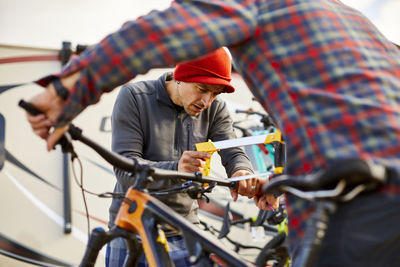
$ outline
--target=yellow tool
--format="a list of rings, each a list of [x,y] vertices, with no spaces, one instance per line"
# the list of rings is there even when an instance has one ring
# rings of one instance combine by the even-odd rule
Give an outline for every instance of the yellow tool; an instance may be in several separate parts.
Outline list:
[[[214,142],[204,142],[195,144],[197,151],[207,152],[211,155],[206,161],[203,170],[203,176],[209,176],[211,159],[213,153],[220,150],[230,148],[250,145],[265,144],[272,144],[275,149],[275,153],[278,153],[275,159],[275,167],[274,174],[283,173],[283,166],[284,160],[283,156],[284,144],[280,130],[276,130],[274,133],[259,135],[245,137],[227,140]]]

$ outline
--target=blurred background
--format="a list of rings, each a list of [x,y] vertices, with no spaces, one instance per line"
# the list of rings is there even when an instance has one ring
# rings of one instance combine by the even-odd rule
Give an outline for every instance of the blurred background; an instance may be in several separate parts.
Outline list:
[[[59,263],[78,264],[82,256],[87,240],[87,219],[81,192],[72,177],[71,166],[64,167],[64,159],[59,149],[48,153],[43,142],[33,135],[24,117],[25,113],[16,106],[21,97],[27,99],[44,89],[32,84],[17,86],[59,70],[61,66],[58,57],[63,41],[71,42],[73,49],[77,44],[88,45],[98,42],[107,34],[118,29],[125,21],[135,18],[154,9],[163,9],[169,5],[170,0],[151,0],[147,1],[129,0],[108,1],[104,0],[16,0],[10,1],[0,0],[0,217],[0,266],[32,266],[16,258],[28,255]],[[397,13],[400,9],[400,0],[344,0],[342,2],[359,10],[367,16],[390,41],[400,44],[400,17]],[[110,115],[118,89],[103,96],[99,104],[87,108],[73,123],[82,128],[87,135],[108,148],[110,144]],[[83,145],[77,144],[76,149],[82,160],[86,188],[97,193],[112,191],[115,179],[110,165]],[[234,74],[232,83],[237,89],[235,93],[223,95],[232,114],[233,119],[243,127],[256,129],[263,128],[260,115],[249,115],[235,112],[239,109],[251,109],[263,113],[262,108],[252,99],[252,95],[239,75]],[[106,227],[110,199],[101,199],[95,196],[86,196],[90,215],[90,227]],[[218,229],[222,228],[221,214],[231,199],[228,190],[219,189],[213,191],[214,205],[213,209],[220,212],[218,216],[205,212],[201,214],[202,218]],[[234,229],[230,235],[245,244],[260,246],[273,235],[263,234],[248,226],[243,225]],[[257,210],[248,206],[254,204],[246,198],[241,198],[229,207],[237,218],[247,218],[257,216]],[[212,176],[224,177],[225,173],[219,163],[219,156],[215,153],[212,158]],[[154,79],[167,70],[155,69],[144,75],[140,75],[134,80]],[[257,250],[240,251],[244,257],[253,258]],[[101,252],[96,266],[104,266],[104,251]],[[67,180],[63,172],[66,167],[70,172]],[[70,190],[66,192],[65,180],[69,182]],[[227,246],[233,247],[232,243],[226,242]],[[64,206],[69,201],[70,207]]]
[[[105,0],[71,0],[67,1],[59,0],[16,0],[12,1],[0,0],[0,44],[25,45],[52,48],[59,48],[61,42],[66,40],[82,44],[91,44],[98,41],[107,34],[119,28],[123,22],[148,12],[153,9],[163,9],[169,5],[170,0],[153,0],[149,1],[129,0],[116,0],[112,2]],[[394,42],[400,43],[400,17],[397,13],[400,9],[400,1],[396,0],[341,0],[346,4],[363,12],[382,31],[385,36]]]

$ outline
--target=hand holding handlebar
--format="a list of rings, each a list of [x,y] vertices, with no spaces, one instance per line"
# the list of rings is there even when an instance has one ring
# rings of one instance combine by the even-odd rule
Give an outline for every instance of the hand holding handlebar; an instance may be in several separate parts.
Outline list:
[[[237,188],[231,190],[231,195],[233,199],[233,201],[237,201],[238,195],[246,196],[250,198],[254,197],[261,189],[260,184],[260,178],[251,178],[253,179],[249,179],[238,181]],[[235,177],[244,176],[251,174],[249,171],[245,170],[238,170],[233,174],[231,178]]]
[[[53,83],[49,83],[44,91],[33,97],[29,102],[33,104],[42,115],[38,114],[33,115],[29,113],[26,114],[28,122],[30,123],[34,133],[47,142],[47,150],[50,151],[55,146],[58,141],[68,129],[68,126],[59,127],[52,129],[57,119],[61,113],[65,105],[66,101],[58,95],[54,87]],[[60,78],[60,82],[67,90],[74,85],[80,74],[80,72],[78,72],[66,77]]]

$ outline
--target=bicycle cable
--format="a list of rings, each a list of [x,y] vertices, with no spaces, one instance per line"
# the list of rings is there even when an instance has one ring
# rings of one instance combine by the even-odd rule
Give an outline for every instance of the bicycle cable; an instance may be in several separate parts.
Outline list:
[[[82,197],[84,205],[86,215],[88,232],[88,239],[90,236],[90,223],[89,212],[85,193],[88,193],[96,195],[96,194],[85,189],[83,185],[83,170],[82,163],[79,157],[75,154],[73,157],[72,154],[70,159],[71,163],[71,167],[74,179],[74,180],[77,185],[81,190]],[[77,176],[74,161],[75,163],[75,159],[76,159],[79,165],[80,171],[80,181],[79,183],[78,178]]]
[[[83,167],[82,162],[76,153],[72,153],[70,159],[72,172],[74,180],[74,181],[79,188],[80,188],[82,195],[87,222],[88,234],[88,238],[90,235],[90,216],[86,197],[85,193],[96,196],[102,198],[121,198],[125,197],[125,195],[120,193],[112,193],[108,192],[104,193],[96,193],[88,190],[84,187],[83,182]],[[77,162],[74,160],[77,160],[79,167],[80,171],[79,176],[80,177],[78,180],[78,176],[76,172],[76,168],[74,163]]]

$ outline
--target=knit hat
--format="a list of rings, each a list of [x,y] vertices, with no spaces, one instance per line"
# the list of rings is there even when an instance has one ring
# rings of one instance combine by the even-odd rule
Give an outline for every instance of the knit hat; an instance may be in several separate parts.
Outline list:
[[[223,47],[222,47],[203,57],[194,60],[181,63],[177,65],[174,71],[174,79],[178,81],[198,83],[206,84],[219,85],[225,85],[224,92],[231,93],[235,91],[235,88],[230,84],[231,78],[231,62],[230,57]]]

